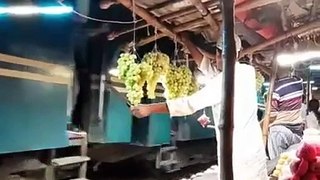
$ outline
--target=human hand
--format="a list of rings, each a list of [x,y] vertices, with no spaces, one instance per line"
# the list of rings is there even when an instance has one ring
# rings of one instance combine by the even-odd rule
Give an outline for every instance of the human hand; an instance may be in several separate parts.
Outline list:
[[[209,123],[211,122],[209,117],[207,116],[205,115],[207,114],[204,114],[200,116],[197,120],[203,128],[206,128]]]
[[[134,116],[138,118],[143,118],[149,116],[151,113],[150,107],[149,105],[145,105],[141,104],[133,107],[131,107],[131,111]]]

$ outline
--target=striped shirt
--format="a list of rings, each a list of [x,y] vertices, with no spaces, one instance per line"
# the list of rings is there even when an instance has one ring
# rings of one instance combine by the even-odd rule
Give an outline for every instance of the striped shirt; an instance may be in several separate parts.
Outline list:
[[[302,121],[301,112],[302,103],[303,87],[303,83],[301,78],[295,77],[288,77],[277,80],[275,83],[274,90],[272,97],[272,103],[271,116],[276,117],[275,121],[270,125],[279,124],[298,124],[304,122]]]

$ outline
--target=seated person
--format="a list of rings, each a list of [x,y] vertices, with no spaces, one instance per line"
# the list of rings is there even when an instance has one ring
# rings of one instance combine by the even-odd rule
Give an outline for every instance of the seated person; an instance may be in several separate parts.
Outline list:
[[[283,152],[292,145],[300,142],[303,134],[304,126],[304,121],[301,116],[301,112],[303,89],[302,79],[294,76],[292,78],[290,75],[290,69],[286,67],[279,67],[277,75],[277,80],[275,81],[273,94],[272,97],[272,103],[270,121],[268,143],[268,150],[269,156],[271,160],[276,158]]]

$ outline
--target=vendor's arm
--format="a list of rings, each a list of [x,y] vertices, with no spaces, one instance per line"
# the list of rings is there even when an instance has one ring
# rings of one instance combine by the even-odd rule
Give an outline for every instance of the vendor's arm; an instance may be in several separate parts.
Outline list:
[[[212,105],[219,104],[221,100],[221,90],[222,92],[221,85],[222,85],[221,80],[221,76],[218,76],[210,81],[206,86],[192,95],[187,97],[179,98],[173,100],[169,100],[165,103],[160,103],[145,105],[141,105],[131,108],[132,112],[136,117],[140,118],[148,116],[154,113],[165,113],[169,112],[171,116],[183,116],[192,114],[199,110]]]

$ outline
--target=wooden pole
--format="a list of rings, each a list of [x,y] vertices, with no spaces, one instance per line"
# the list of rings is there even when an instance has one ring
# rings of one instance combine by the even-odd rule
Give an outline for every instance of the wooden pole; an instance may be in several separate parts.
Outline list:
[[[307,115],[309,115],[309,107],[310,95],[310,90],[311,90],[310,86],[311,88],[310,83],[310,78],[311,74],[310,69],[309,67],[307,70],[307,86],[306,99],[307,111]]]
[[[233,138],[234,118],[233,120],[234,112],[234,88],[236,52],[234,32],[234,0],[221,0],[222,7],[223,27],[223,40],[224,44],[223,49],[223,75],[221,113],[220,121],[218,126],[220,133],[220,157],[219,161],[220,171],[220,180],[233,180],[233,167],[232,163],[233,147]]]
[[[272,70],[271,77],[268,94],[267,102],[266,106],[265,117],[263,121],[263,125],[262,129],[263,133],[263,140],[265,145],[267,144],[268,134],[269,126],[270,122],[271,108],[272,96],[274,88],[274,83],[275,83],[278,66],[278,64],[276,60],[276,53],[275,53],[272,64]]]

